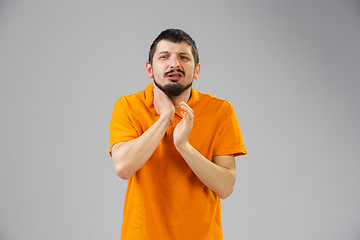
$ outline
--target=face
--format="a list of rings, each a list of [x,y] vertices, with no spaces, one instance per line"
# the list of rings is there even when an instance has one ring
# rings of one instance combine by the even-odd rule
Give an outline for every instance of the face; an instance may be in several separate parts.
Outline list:
[[[152,65],[148,62],[146,64],[146,70],[149,78],[153,78],[156,85],[170,97],[175,97],[180,95],[186,91],[190,91],[189,87],[191,86],[193,80],[198,78],[200,71],[200,63],[196,67],[193,58],[191,46],[184,41],[180,43],[174,43],[166,40],[162,40],[157,44]]]

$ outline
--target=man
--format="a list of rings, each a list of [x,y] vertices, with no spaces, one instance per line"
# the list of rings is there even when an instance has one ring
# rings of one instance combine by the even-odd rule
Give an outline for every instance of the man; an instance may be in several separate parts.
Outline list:
[[[117,175],[123,179],[127,179],[128,183],[125,201],[121,236],[122,240],[156,239],[177,240],[175,239],[217,240],[222,239],[222,229],[220,211],[220,198],[224,199],[232,193],[236,179],[235,156],[246,154],[240,130],[233,107],[229,102],[197,91],[192,86],[193,79],[198,79],[200,72],[200,66],[197,48],[192,38],[182,30],[169,29],[162,32],[151,45],[146,70],[148,77],[154,80],[144,91],[128,96],[123,96],[116,102],[110,124],[110,152]]]

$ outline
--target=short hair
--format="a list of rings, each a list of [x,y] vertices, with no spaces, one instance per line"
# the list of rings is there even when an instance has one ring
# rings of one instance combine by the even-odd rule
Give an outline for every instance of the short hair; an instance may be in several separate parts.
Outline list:
[[[151,46],[150,45],[149,58],[148,60],[152,66],[153,60],[153,59],[156,49],[158,43],[162,40],[167,40],[174,43],[180,43],[184,41],[188,43],[192,48],[192,52],[194,59],[195,65],[196,67],[199,62],[199,56],[195,41],[191,38],[189,34],[188,34],[184,31],[180,29],[167,29],[163,31],[162,31],[153,42]]]

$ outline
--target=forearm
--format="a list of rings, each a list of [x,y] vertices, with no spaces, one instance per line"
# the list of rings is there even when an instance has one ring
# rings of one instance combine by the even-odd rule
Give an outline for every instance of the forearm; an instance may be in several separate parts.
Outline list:
[[[219,197],[223,199],[228,197],[233,191],[234,186],[236,178],[236,174],[235,165],[231,168],[224,167],[216,164],[208,160],[204,156],[188,143],[180,147],[176,147],[189,166],[201,181],[209,188],[216,193]]]
[[[114,145],[112,151],[112,157],[115,170],[118,176],[124,179],[128,179],[137,171],[143,166],[153,153],[159,144],[163,137],[168,127],[170,122],[169,117],[162,116],[147,130],[139,137],[130,141],[119,144]]]

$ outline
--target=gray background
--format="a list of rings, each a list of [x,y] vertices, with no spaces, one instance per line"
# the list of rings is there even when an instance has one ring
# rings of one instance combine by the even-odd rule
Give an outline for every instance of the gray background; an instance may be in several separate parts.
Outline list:
[[[169,27],[182,28],[197,41],[202,67],[200,77],[194,85],[198,90],[229,100],[235,107],[249,155],[237,158],[237,181],[234,193],[223,202],[223,220],[225,240],[251,239],[256,240],[268,239],[287,240],[303,239],[350,240],[360,239],[360,166],[359,157],[360,129],[359,125],[360,55],[360,1],[279,1],[154,1],[102,1],[74,0],[52,1],[41,0],[25,1],[0,0],[0,90],[1,122],[0,126],[1,148],[0,177],[0,240],[27,239],[119,239],[126,182],[116,176],[108,153],[109,123],[115,101],[122,95],[141,91],[151,80],[146,77],[145,68],[149,46],[159,32]]]

